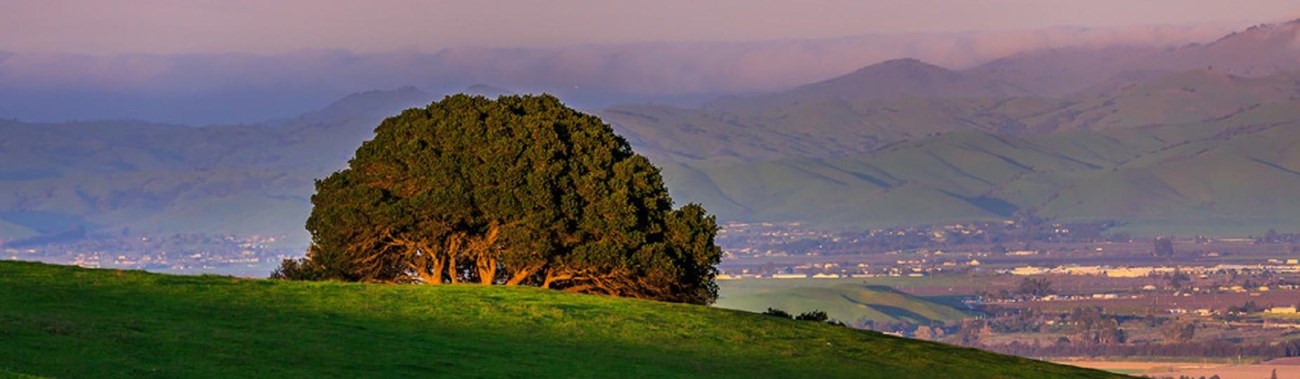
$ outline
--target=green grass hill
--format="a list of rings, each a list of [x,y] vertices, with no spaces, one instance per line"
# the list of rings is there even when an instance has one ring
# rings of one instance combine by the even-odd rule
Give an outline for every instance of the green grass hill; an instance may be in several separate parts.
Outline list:
[[[876,152],[826,159],[794,158],[737,164],[689,165],[672,162],[661,164],[675,200],[701,203],[722,219],[793,220],[829,227],[883,227],[983,220],[1006,220],[1019,210],[1062,221],[1119,221],[1121,229],[1143,235],[1177,234],[1250,235],[1269,229],[1294,230],[1300,227],[1300,203],[1290,200],[1300,187],[1300,120],[1296,108],[1260,107],[1219,121],[1151,127],[1064,131],[1050,134],[1019,137],[972,131],[947,133],[896,144]]]
[[[730,281],[721,283],[720,297],[715,306],[722,308],[761,312],[770,307],[797,314],[814,310],[826,311],[829,317],[853,325],[868,321],[883,323],[903,321],[918,324],[958,322],[967,315],[959,309],[905,293],[886,286],[845,283],[822,285],[811,283],[807,285],[784,286],[770,285],[775,280],[750,280],[750,282],[767,282],[760,285],[746,285],[740,281]],[[819,279],[793,280],[806,282]]]
[[[1108,377],[1106,373],[809,322],[778,319],[757,314],[706,307],[563,293],[533,288],[488,287],[465,285],[432,287],[236,279],[212,276],[173,276],[131,271],[95,270],[30,263],[0,261],[0,376],[77,377],[720,377],[925,377],[929,378]]]

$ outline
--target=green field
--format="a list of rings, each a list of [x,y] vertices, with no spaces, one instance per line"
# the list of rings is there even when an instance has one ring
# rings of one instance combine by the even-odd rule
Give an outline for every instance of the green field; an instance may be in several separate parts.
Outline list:
[[[131,271],[95,270],[30,263],[0,261],[0,374],[51,377],[525,377],[944,377],[1106,377],[1110,374],[821,324],[789,320],[715,308],[563,293],[533,288],[484,287],[469,285],[432,287],[236,279],[212,276],[173,276]]]
[[[719,299],[715,306],[722,308],[761,312],[769,308],[776,308],[795,314],[815,310],[825,311],[830,318],[854,325],[859,325],[866,321],[885,323],[902,321],[917,324],[951,324],[969,316],[961,310],[950,304],[915,296],[896,290],[893,286],[909,284],[901,278],[867,278],[863,279],[763,279],[720,281]]]

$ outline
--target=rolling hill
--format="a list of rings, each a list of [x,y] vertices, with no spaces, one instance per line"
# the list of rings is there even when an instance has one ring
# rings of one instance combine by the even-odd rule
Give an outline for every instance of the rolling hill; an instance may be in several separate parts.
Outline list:
[[[452,285],[438,287],[253,280],[211,276],[177,276],[0,261],[0,373],[56,377],[443,376],[616,377],[753,377],[757,376],[1026,378],[1115,377],[1106,373],[809,322],[783,320],[751,313],[696,306],[563,293],[541,289]]]
[[[1215,70],[1190,70],[1166,75],[1122,85],[1111,91],[1087,91],[1069,99],[1072,104],[1048,113],[1018,118],[1032,130],[1044,131],[1079,129],[1129,128],[1146,126],[1183,124],[1221,120],[1262,107],[1297,108],[1300,104],[1300,75],[1295,72],[1286,72],[1260,77],[1242,77]],[[1293,114],[1275,121],[1290,121]]]
[[[834,99],[848,101],[856,100],[907,97],[968,98],[1002,98],[1023,96],[1029,93],[1005,82],[983,75],[950,70],[912,58],[904,58],[885,61],[864,67],[850,73],[824,81],[803,85],[784,92],[744,99],[724,99],[705,105],[706,109],[725,111],[747,108],[763,109],[807,102],[814,102]]]
[[[1300,62],[1300,19],[1289,22],[1259,25],[1227,35],[1212,41],[1165,48],[1150,46],[1121,45],[1098,48],[1077,47],[1028,51],[997,59],[974,68],[970,71],[996,78],[1041,96],[1057,97],[1069,95],[1120,76],[1144,76],[1149,78],[1155,75],[1192,70],[1209,69],[1237,76],[1250,77],[1262,77],[1295,70]]]
[[[631,103],[593,111],[664,171],[665,181],[678,202],[700,202],[724,221],[804,221],[834,229],[1005,219],[1020,211],[1060,220],[1115,221],[1134,233],[1241,234],[1300,229],[1300,208],[1291,199],[1300,167],[1294,147],[1300,116],[1300,21],[1252,28],[1209,43],[1158,50],[1123,46],[1028,53],[967,70],[951,70],[913,59],[884,61],[837,77],[770,94],[718,99],[696,108]],[[0,122],[0,241],[7,246],[33,245],[64,239],[200,233],[276,235],[286,248],[299,249],[308,242],[302,227],[315,180],[339,168],[386,115],[431,101],[435,96],[407,86],[396,90],[357,93],[297,118],[247,125],[216,125],[197,128],[137,121],[86,121],[63,123]],[[468,90],[487,94],[505,90],[478,85]]]
[[[657,105],[625,105],[597,112],[661,168],[676,200],[699,202],[725,219],[757,221],[801,221],[832,228],[876,227],[1007,219],[1019,211],[1063,221],[1116,221],[1122,230],[1143,234],[1258,234],[1270,228],[1300,230],[1300,206],[1283,193],[1300,191],[1295,142],[1300,135],[1300,21],[1255,27],[1206,44],[1155,51],[1118,47],[1098,50],[1054,51],[1014,57],[963,71],[953,71],[914,60],[886,61],[849,74],[775,94],[724,99],[693,110]],[[1026,84],[1028,79],[1055,75],[1065,79],[1090,77],[1062,95]]]
[[[753,284],[725,281],[720,284],[719,298],[715,307],[756,312],[762,312],[772,307],[797,314],[814,310],[826,311],[830,318],[852,325],[860,325],[868,321],[880,324],[895,322],[905,322],[913,324],[949,324],[959,321],[967,315],[961,310],[902,292],[886,286],[843,283],[824,285],[820,283],[796,284],[788,286],[766,284]]]
[[[844,75],[772,94],[720,99],[695,109],[650,104],[616,106],[596,112],[649,156],[693,165],[773,160],[792,157],[819,158],[846,156],[875,151],[892,144],[948,132],[975,130],[1018,137],[1072,129],[1127,128],[1215,121],[1260,107],[1294,107],[1300,96],[1300,24],[1299,20],[1282,24],[1257,26],[1204,45],[1191,45],[1167,50],[1118,47],[1029,53],[961,71],[950,70],[913,59],[897,59],[874,64]],[[1061,91],[1034,90],[1035,83],[1056,80],[1081,80]],[[1282,116],[1274,121],[1294,121],[1294,113]]]
[[[343,167],[359,143],[368,138],[380,120],[403,109],[430,102],[434,96],[409,87],[395,90],[357,93],[298,118],[253,125],[218,125],[199,128],[134,121],[91,121],[57,124],[0,121],[0,230],[0,239],[20,244],[35,237],[51,237],[82,229],[92,236],[151,235],[179,233],[220,233],[281,235],[286,246],[305,246],[307,237],[301,226],[310,208],[309,197],[313,190],[313,180]]]
[[[1289,230],[1300,228],[1300,206],[1286,194],[1300,192],[1300,121],[1230,128],[1217,125],[1177,125],[1151,128],[1064,132],[1035,136],[1018,137],[976,132],[954,132],[898,144],[875,152],[848,157],[819,159],[799,158],[706,167],[665,166],[666,177],[675,199],[699,201],[724,218],[803,221],[828,227],[881,227],[943,222],[1010,219],[1018,211],[1065,221],[1120,221],[1121,229],[1141,233],[1223,233],[1258,234],[1270,228]],[[677,181],[682,178],[693,181],[692,186]]]
[[[721,99],[695,110],[654,104],[617,106],[596,112],[646,155],[693,163],[705,163],[768,160],[789,157],[834,157],[868,152],[890,144],[950,131],[973,130],[1016,133],[1024,127],[1013,122],[1016,113],[1046,112],[1059,103],[1053,100],[1021,97],[1025,93],[1002,82],[979,75],[949,70],[913,59],[902,59],[878,63],[842,76],[779,93],[754,97]]]

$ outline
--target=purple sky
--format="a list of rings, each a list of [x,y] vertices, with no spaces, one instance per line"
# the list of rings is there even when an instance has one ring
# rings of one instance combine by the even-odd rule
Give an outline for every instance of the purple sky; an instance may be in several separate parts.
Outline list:
[[[1167,24],[1219,24],[1230,28],[1300,17],[1300,2],[1289,0],[815,0],[786,1],[758,0],[517,0],[433,1],[399,0],[350,1],[180,0],[0,0],[0,51],[83,53],[87,54],[248,52],[273,53],[311,49],[347,49],[360,52],[399,51],[431,51],[455,46],[540,47],[637,42],[728,41],[815,38],[876,34],[1039,29],[1056,26],[1108,27]]]
[[[191,124],[249,122],[296,116],[354,92],[413,85],[436,93],[456,92],[472,84],[490,84],[516,91],[557,93],[576,106],[600,107],[618,103],[651,101],[690,104],[715,96],[771,92],[840,75],[883,60],[910,57],[957,70],[1020,52],[1048,48],[1128,45],[1175,46],[1190,42],[1209,42],[1250,25],[1300,18],[1300,0],[727,0],[354,0],[0,0],[0,118],[46,121],[128,118]]]

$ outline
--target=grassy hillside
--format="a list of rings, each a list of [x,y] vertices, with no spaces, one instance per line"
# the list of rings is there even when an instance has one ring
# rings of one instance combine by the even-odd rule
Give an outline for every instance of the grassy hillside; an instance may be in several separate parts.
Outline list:
[[[1221,120],[1155,127],[1067,131],[1043,135],[1019,137],[971,131],[947,133],[897,144],[871,153],[828,159],[796,158],[726,165],[662,165],[675,200],[700,202],[724,219],[795,220],[831,227],[855,226],[874,227],[968,221],[1010,219],[1015,212],[1026,211],[1064,221],[1118,221],[1125,229],[1143,234],[1258,234],[1270,228],[1293,230],[1300,228],[1300,204],[1290,200],[1300,189],[1300,122],[1300,115],[1291,110],[1264,107]]]
[[[0,262],[0,365],[0,373],[58,377],[388,377],[411,376],[502,377],[811,377],[1109,377],[1104,373],[814,323],[778,319],[750,313],[704,307],[562,293],[532,288],[464,286],[425,287],[334,283],[305,283],[211,277],[190,277],[54,266],[32,263]]]
[[[1023,209],[1067,221],[1113,220],[1140,234],[1250,234],[1269,229],[1300,230],[1300,204],[1289,200],[1300,188],[1300,150],[1293,147],[1300,134],[1300,72],[1282,72],[1260,77],[1235,76],[1220,69],[1137,75],[1061,98],[1032,97],[989,72],[955,72],[910,59],[869,66],[848,75],[766,96],[724,99],[695,110],[650,104],[618,106],[596,112],[663,170],[665,181],[678,202],[698,202],[725,221],[802,221],[830,228],[878,227],[1005,219]],[[192,233],[277,235],[284,246],[298,250],[308,241],[300,222],[309,210],[313,180],[340,168],[386,114],[429,101],[430,95],[408,88],[356,94],[300,118],[263,124],[191,127],[130,121],[96,121],[46,125],[0,120],[0,238],[13,245],[46,243],[84,235],[95,238]]]
[[[881,227],[1007,219],[1020,210],[1063,221],[1114,221],[1125,230],[1142,234],[1256,234],[1268,229],[1300,230],[1300,206],[1286,194],[1300,192],[1300,125],[1299,74],[1280,67],[1266,76],[1242,76],[1216,67],[1175,72],[1135,71],[1081,92],[1057,98],[1028,97],[985,69],[958,73],[911,60],[884,62],[831,80],[772,95],[721,100],[699,109],[681,109],[659,105],[619,106],[600,113],[641,152],[662,168],[675,200],[701,203],[725,220],[799,221],[831,228]]]
[[[1123,128],[1157,125],[1185,124],[1228,117],[1260,106],[1279,105],[1294,109],[1296,105],[1295,95],[1296,83],[1295,73],[1283,73],[1261,78],[1253,78],[1232,76],[1222,71],[1197,70],[1168,75],[1092,96],[1082,95],[1074,97],[1072,105],[1046,114],[1020,118],[1020,121],[1041,130]]]
[[[329,106],[296,119],[252,125],[222,125],[195,127],[128,121],[96,121],[49,124],[0,121],[0,231],[0,239],[11,241],[54,235],[81,228],[93,236],[137,234],[208,233],[283,235],[287,245],[304,246],[308,239],[300,224],[310,209],[308,199],[313,190],[313,181],[343,167],[358,145],[373,135],[372,131],[383,118],[410,107],[427,104],[434,96],[408,87],[391,91],[373,91],[351,95]]]
[[[966,316],[961,310],[895,290],[886,286],[846,283],[836,280],[827,280],[823,283],[818,283],[814,280],[793,280],[802,283],[786,286],[779,285],[783,280],[746,280],[742,281],[724,281],[720,283],[720,297],[715,306],[722,308],[761,312],[770,307],[797,314],[814,310],[826,311],[829,317],[853,325],[868,321],[883,323],[903,321],[918,324],[926,324],[934,322],[949,323],[958,321]]]

